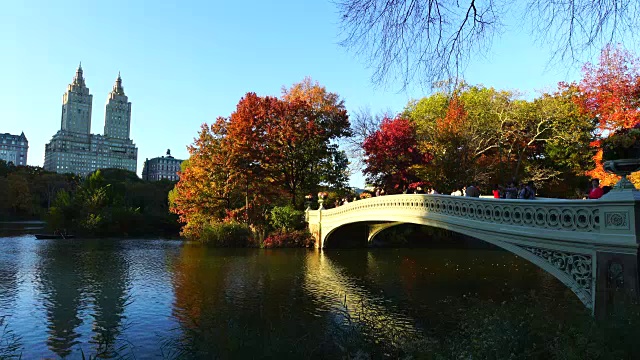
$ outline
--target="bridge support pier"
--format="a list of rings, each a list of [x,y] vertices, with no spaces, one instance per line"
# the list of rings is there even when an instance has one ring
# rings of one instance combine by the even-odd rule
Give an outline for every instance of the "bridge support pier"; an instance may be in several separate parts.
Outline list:
[[[604,318],[613,311],[631,301],[637,301],[639,298],[639,289],[638,254],[627,254],[604,252],[597,252],[596,261],[597,265],[596,269],[596,281],[595,306],[594,313],[597,318]]]
[[[634,251],[624,252],[613,252],[605,250],[597,251],[596,259],[595,290],[595,306],[594,313],[597,318],[603,318],[619,307],[624,306],[630,301],[637,302],[640,298],[640,276],[638,262],[640,251],[637,246],[640,242],[640,192],[624,176],[616,185],[613,190],[601,198],[601,200],[618,203],[617,206],[626,205],[632,209],[625,214],[616,209],[608,210],[603,208],[604,220],[603,228],[615,230],[620,229],[629,232],[634,235],[636,245]]]
[[[317,212],[312,212],[309,206],[305,211],[305,219],[308,224],[308,228],[311,234],[314,239],[314,247],[317,249],[323,249],[323,238],[321,230],[321,224],[323,205],[321,201],[319,201],[320,206]]]

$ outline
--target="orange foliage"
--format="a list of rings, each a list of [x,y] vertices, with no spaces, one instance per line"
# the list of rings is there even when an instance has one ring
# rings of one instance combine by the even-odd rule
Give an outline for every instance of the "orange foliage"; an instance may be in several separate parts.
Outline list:
[[[454,95],[450,101],[448,106],[446,115],[442,118],[436,120],[437,131],[442,134],[446,134],[448,136],[457,136],[462,132],[463,124],[467,117],[467,115],[462,102],[458,96]]]
[[[250,92],[240,100],[234,112],[227,118],[219,118],[212,126],[202,125],[199,136],[189,148],[190,156],[187,167],[180,173],[180,180],[171,195],[171,211],[177,214],[185,225],[183,235],[197,238],[206,224],[215,221],[242,221],[258,227],[266,225],[268,208],[281,203],[288,198],[293,205],[297,205],[298,195],[310,187],[318,187],[321,178],[326,183],[331,183],[332,179],[324,175],[333,170],[331,141],[349,133],[349,123],[346,110],[336,94],[327,92],[325,88],[306,78],[304,83],[294,85],[291,90],[285,92],[282,99],[268,96],[262,97]]]
[[[603,150],[599,149],[596,154],[593,158],[596,164],[595,168],[586,172],[586,174],[592,178],[596,178],[600,179],[600,184],[605,187],[606,185],[611,186],[619,181],[620,177],[614,174],[608,173],[603,169],[602,160]]]
[[[583,68],[584,78],[579,85],[582,94],[577,103],[586,114],[598,120],[598,129],[601,135],[607,136],[613,131],[624,128],[629,128],[640,122],[640,69],[638,65],[638,59],[630,52],[618,46],[608,45],[603,49],[597,67],[589,63]],[[602,166],[602,152],[600,149],[594,157],[595,169],[586,172],[586,175],[600,179],[602,185],[611,185],[618,181],[619,177],[605,172]],[[591,144],[595,147],[599,147],[600,142],[596,141]]]

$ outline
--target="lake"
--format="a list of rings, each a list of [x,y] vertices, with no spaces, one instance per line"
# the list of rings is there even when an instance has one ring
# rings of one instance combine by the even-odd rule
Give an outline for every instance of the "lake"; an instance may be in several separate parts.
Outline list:
[[[3,344],[11,343],[22,359],[97,356],[107,358],[303,358],[335,358],[354,351],[364,351],[375,358],[393,355],[394,350],[415,339],[443,336],[452,322],[463,321],[455,317],[462,307],[475,305],[459,301],[468,298],[496,302],[510,301],[519,295],[533,292],[545,294],[552,306],[583,307],[576,297],[556,279],[521,258],[499,249],[450,247],[407,249],[334,249],[321,252],[303,249],[210,249],[179,241],[161,240],[37,240],[31,235],[0,236],[0,316],[5,330],[0,329],[0,358]]]

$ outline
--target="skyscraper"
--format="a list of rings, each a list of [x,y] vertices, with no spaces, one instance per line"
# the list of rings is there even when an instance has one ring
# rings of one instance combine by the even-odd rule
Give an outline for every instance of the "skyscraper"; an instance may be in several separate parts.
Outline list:
[[[124,92],[122,85],[122,80],[119,74],[108,97],[105,112],[104,135],[91,134],[92,97],[83,77],[83,71],[80,64],[72,81],[63,97],[61,128],[52,138],[45,148],[45,159],[44,166],[45,170],[61,173],[73,173],[83,175],[89,174],[98,169],[105,168],[116,168],[129,170],[135,172],[137,167],[137,148],[130,138],[131,104]]]
[[[89,135],[91,128],[92,104],[92,96],[86,86],[83,76],[83,71],[80,63],[72,82],[67,86],[67,91],[63,96],[63,100],[61,122],[61,130],[82,134]]]
[[[105,109],[105,118],[104,135],[108,137],[124,139],[129,139],[130,133],[131,111],[131,102],[128,102],[128,98],[125,94],[122,85],[122,80],[119,72],[112,91],[110,92]]]

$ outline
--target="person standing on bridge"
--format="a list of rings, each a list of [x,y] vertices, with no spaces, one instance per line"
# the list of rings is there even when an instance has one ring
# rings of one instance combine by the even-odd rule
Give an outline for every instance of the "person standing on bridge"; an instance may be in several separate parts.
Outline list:
[[[531,187],[528,183],[526,186],[523,182],[523,184],[521,184],[520,189],[518,192],[518,199],[535,199],[535,195],[532,189],[532,184]]]
[[[536,189],[534,185],[533,181],[528,181],[527,185],[525,187],[527,191],[527,196],[526,198],[531,200],[535,200],[536,196]]]
[[[508,186],[505,190],[505,198],[508,199],[517,199],[518,197],[518,186],[517,182],[513,181],[511,181],[508,185]]]
[[[466,189],[465,196],[468,197],[480,197],[480,191],[477,186],[477,183],[475,182],[471,182],[471,183]]]
[[[502,186],[498,184],[494,184],[493,191],[492,189],[493,197],[498,199],[500,198],[504,198],[504,189]]]
[[[589,199],[597,199],[601,198],[604,194],[604,193],[603,189],[599,186],[599,178],[595,178],[591,180],[591,183],[592,187],[588,195]]]

